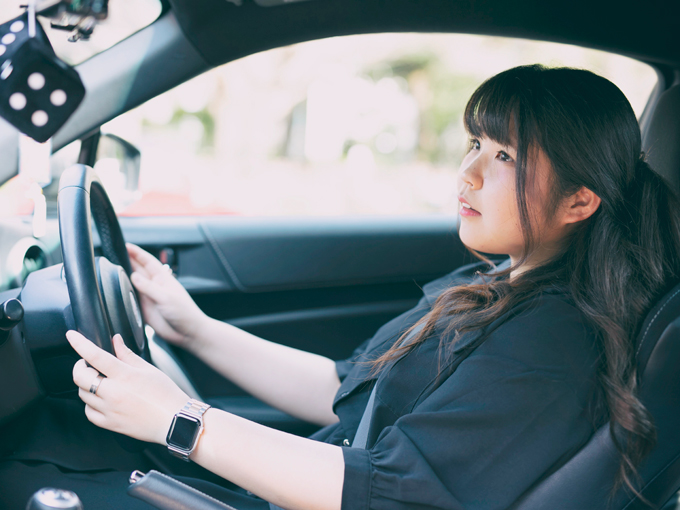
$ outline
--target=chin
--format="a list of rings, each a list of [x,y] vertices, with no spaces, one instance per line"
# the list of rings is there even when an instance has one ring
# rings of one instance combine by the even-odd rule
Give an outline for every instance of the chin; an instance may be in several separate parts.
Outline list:
[[[473,232],[466,231],[462,226],[459,230],[459,237],[463,245],[467,248],[478,252],[489,253],[493,253],[493,246],[488,241],[484,239],[479,239],[479,236],[475,236]]]

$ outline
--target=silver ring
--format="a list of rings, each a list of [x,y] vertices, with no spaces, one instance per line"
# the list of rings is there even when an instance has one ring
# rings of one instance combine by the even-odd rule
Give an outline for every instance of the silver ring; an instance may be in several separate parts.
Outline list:
[[[106,377],[101,374],[98,374],[93,382],[90,387],[89,392],[95,395],[96,395],[98,389],[102,381],[102,380]]]

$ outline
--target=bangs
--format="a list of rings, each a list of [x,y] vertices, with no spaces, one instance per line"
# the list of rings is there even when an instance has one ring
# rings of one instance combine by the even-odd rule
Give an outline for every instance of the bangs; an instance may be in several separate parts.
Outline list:
[[[522,93],[520,89],[523,85],[516,77],[505,72],[495,76],[484,82],[473,94],[466,107],[464,115],[464,125],[466,130],[471,136],[488,138],[501,145],[517,147],[518,141],[518,130],[522,121],[520,104]]]

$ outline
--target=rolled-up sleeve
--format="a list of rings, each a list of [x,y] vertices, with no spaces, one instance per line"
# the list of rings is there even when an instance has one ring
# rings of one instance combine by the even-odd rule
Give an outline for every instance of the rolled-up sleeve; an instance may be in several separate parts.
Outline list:
[[[574,384],[573,374],[537,368],[530,364],[481,348],[460,364],[456,371],[413,411],[382,430],[375,444],[369,450],[343,448],[345,467],[342,508],[348,510],[377,509],[489,509],[506,508],[545,473],[577,451],[587,440],[593,429],[585,410],[586,389]]]

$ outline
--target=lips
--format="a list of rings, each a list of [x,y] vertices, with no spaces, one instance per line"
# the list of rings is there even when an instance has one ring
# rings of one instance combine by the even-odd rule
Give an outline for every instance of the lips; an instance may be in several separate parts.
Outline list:
[[[476,216],[481,216],[480,212],[472,208],[467,200],[464,197],[460,196],[457,198],[461,205],[460,212],[459,210],[461,216],[471,217]]]

